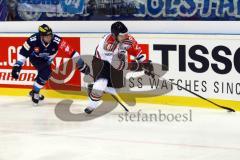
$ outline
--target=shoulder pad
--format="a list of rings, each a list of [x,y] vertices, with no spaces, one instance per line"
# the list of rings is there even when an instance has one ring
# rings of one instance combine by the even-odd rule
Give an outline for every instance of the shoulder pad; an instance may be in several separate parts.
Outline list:
[[[38,33],[36,33],[32,35],[28,38],[27,42],[28,40],[28,44],[29,42],[30,44],[36,42],[39,38],[40,40],[40,37]]]
[[[112,34],[107,34],[109,35],[106,35],[105,43],[109,44],[113,44],[115,41],[115,39]]]

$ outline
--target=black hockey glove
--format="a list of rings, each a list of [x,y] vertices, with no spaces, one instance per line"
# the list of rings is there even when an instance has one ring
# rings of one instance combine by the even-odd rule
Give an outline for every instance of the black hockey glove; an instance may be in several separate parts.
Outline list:
[[[20,78],[19,77],[20,72],[22,68],[22,65],[21,65],[17,63],[13,66],[12,70],[12,74],[11,72],[13,78],[16,79]]]
[[[143,63],[142,62],[142,67],[144,71],[145,74],[152,77],[153,79],[155,77],[154,72],[154,70],[153,65],[151,60],[147,61],[149,62]]]
[[[133,71],[141,71],[142,69],[139,63],[140,62],[135,61],[135,62],[128,63],[128,70]]]
[[[79,66],[79,68],[77,69],[81,70],[79,71],[85,74],[86,75],[90,74],[90,68],[89,67],[85,62],[83,66]]]
[[[147,61],[149,62],[145,62],[139,63],[138,61],[132,62],[128,64],[128,70],[133,71],[140,71],[144,70],[144,73],[147,75],[152,77],[153,78],[155,77],[154,72],[154,70],[153,65],[151,60]]]

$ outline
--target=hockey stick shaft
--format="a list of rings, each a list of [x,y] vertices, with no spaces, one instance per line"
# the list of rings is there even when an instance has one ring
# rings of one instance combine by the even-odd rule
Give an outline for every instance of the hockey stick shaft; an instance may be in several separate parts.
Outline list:
[[[120,101],[115,95],[108,93],[123,107],[123,108],[126,112],[130,112],[129,111],[126,106],[122,103]],[[94,79],[93,77],[94,76],[90,74],[88,75]]]
[[[125,105],[119,101],[119,100],[115,95],[111,94],[112,97],[123,107],[126,112],[130,112],[129,111],[127,108],[126,106],[125,108]]]
[[[220,108],[225,109],[231,112],[235,112],[235,110],[231,108],[224,106],[218,104],[200,95],[192,91],[187,89],[184,87],[183,87],[180,85],[176,83],[174,83],[170,81],[165,80],[167,81],[167,82],[173,85],[177,86],[186,91],[204,100]],[[161,76],[157,74],[153,73],[152,74],[159,77],[160,79],[161,77]]]

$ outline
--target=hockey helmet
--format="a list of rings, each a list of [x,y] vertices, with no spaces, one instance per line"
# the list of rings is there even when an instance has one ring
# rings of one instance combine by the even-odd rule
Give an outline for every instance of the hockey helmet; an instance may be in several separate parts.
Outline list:
[[[114,23],[113,23],[111,27],[111,33],[116,37],[121,34],[126,34],[128,31],[127,27],[121,22],[119,21]]]
[[[48,25],[44,24],[38,27],[40,28],[38,29],[39,33],[41,36],[45,36],[52,35],[52,33],[53,35],[52,30]]]

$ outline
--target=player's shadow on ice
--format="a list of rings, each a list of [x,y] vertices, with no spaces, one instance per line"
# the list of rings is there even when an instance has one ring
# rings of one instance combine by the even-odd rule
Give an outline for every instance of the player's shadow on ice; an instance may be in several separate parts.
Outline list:
[[[73,100],[67,99],[65,100],[63,100],[58,103],[55,108],[55,113],[58,118],[64,121],[88,121],[102,116],[110,112],[115,109],[117,105],[118,105],[116,101],[115,102],[103,101],[103,103],[93,112],[89,115],[83,112],[81,113],[73,113],[69,110],[71,110],[72,103],[73,105]]]

